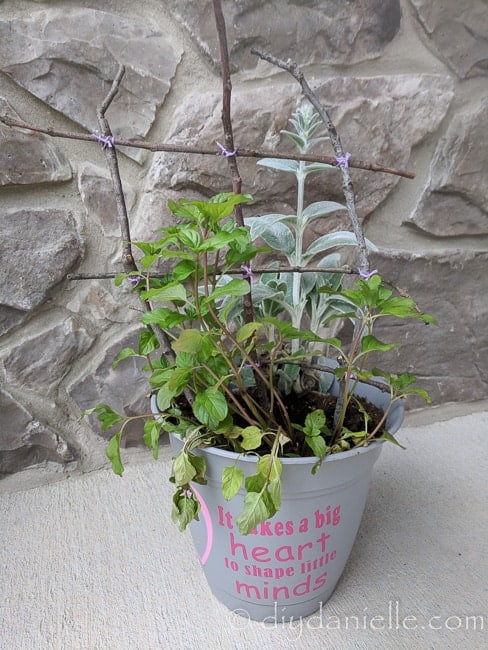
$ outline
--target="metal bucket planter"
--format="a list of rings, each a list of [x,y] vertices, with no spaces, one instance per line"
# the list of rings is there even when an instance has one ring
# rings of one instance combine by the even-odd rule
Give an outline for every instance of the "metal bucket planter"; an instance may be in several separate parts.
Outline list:
[[[282,458],[282,506],[277,514],[246,536],[240,535],[234,521],[243,509],[244,491],[228,502],[224,500],[221,490],[222,469],[236,461],[238,454],[214,448],[198,450],[206,458],[208,485],[194,485],[201,504],[200,520],[189,526],[208,583],[216,598],[237,614],[259,621],[282,622],[314,613],[330,598],[347,562],[362,518],[373,467],[381,452],[382,442],[329,456],[315,475],[310,472],[317,458]],[[388,395],[376,388],[362,384],[356,392],[384,409],[388,403]],[[387,422],[387,429],[393,434],[403,422],[403,405],[396,403]],[[240,455],[237,463],[247,476],[255,473],[255,457]],[[177,435],[170,435],[170,442],[175,453],[181,449],[183,442]]]

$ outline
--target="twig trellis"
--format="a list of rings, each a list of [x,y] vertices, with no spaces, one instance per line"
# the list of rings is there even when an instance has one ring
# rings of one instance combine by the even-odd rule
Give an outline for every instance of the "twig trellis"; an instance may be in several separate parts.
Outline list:
[[[133,256],[130,225],[117,158],[117,147],[129,147],[156,152],[161,152],[217,156],[224,152],[230,172],[234,193],[240,193],[242,183],[236,158],[276,158],[325,163],[337,166],[341,174],[344,195],[350,223],[358,244],[358,271],[352,270],[349,266],[316,269],[322,272],[368,275],[370,269],[364,234],[361,223],[356,213],[354,193],[349,168],[353,168],[390,174],[411,179],[416,176],[412,172],[354,158],[348,152],[344,152],[340,138],[327,110],[310,87],[302,71],[293,60],[284,61],[261,49],[252,48],[251,52],[266,61],[288,72],[300,85],[304,96],[313,106],[325,125],[334,149],[334,156],[311,154],[285,154],[267,150],[258,150],[241,147],[235,148],[231,111],[232,88],[225,22],[220,0],[212,0],[220,48],[222,83],[222,119],[225,146],[219,145],[221,152],[209,147],[131,140],[113,136],[106,113],[119,91],[125,68],[121,64],[109,92],[97,109],[97,115],[100,132],[92,134],[66,131],[30,124],[6,115],[0,115],[0,122],[10,127],[45,134],[54,138],[63,138],[101,143],[110,173],[117,207],[117,214],[123,245],[122,263],[125,272],[137,272],[138,268]],[[112,278],[117,274],[111,273],[95,274],[69,274],[68,279],[75,280]],[[252,303],[249,293],[244,299],[245,320],[252,321]],[[293,272],[304,272],[301,268],[282,266],[274,271]],[[238,204],[235,215],[238,224],[243,224],[242,209]],[[255,267],[253,273],[259,274],[270,270],[263,267]],[[242,269],[235,269],[229,273],[242,273]],[[306,271],[315,270],[309,266]]]

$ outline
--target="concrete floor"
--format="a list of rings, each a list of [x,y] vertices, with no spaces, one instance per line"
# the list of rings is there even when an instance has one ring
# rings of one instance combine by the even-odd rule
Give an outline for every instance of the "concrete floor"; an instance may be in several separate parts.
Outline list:
[[[422,413],[410,415],[399,437],[407,451],[386,444],[377,463],[362,525],[348,564],[332,598],[317,615],[293,623],[264,625],[236,616],[215,600],[206,584],[188,533],[180,534],[169,518],[169,449],[165,449],[159,461],[133,459],[122,479],[105,470],[24,491],[9,491],[6,483],[0,498],[0,648],[11,650],[116,650],[196,649],[260,650],[264,648],[316,650],[333,649],[480,649],[488,647],[488,488],[488,411],[471,407],[460,418],[447,408],[427,412],[428,425]]]

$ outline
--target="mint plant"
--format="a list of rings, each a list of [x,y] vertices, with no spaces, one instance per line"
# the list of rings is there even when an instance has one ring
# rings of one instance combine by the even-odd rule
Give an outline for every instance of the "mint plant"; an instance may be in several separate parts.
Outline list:
[[[352,436],[357,445],[358,439],[362,439],[361,445],[370,443],[380,432],[395,402],[409,395],[416,395],[430,403],[430,397],[426,390],[413,386],[417,378],[410,373],[393,374],[375,367],[369,371],[367,364],[369,356],[373,353],[385,353],[398,346],[397,342],[381,342],[373,333],[373,329],[377,322],[386,318],[417,319],[429,324],[436,324],[435,318],[431,315],[420,312],[412,299],[405,296],[394,296],[393,291],[384,285],[380,276],[376,273],[367,279],[357,279],[354,289],[342,289],[337,295],[341,301],[341,311],[330,316],[328,321],[347,318],[353,322],[354,334],[351,343],[346,347],[343,341],[337,338],[328,340],[328,344],[338,352],[339,366],[334,370],[334,374],[341,384],[341,400],[335,414],[332,441],[333,445],[350,437],[350,432],[344,430],[344,422],[349,405],[355,398],[355,389],[359,381],[367,382],[378,377],[384,384],[378,384],[390,393],[389,404],[379,421],[373,428],[369,427],[368,415],[365,411],[365,430]],[[397,442],[387,431],[383,431],[382,437],[394,442]],[[332,290],[322,286],[320,292],[331,294]],[[351,308],[345,312],[342,307],[346,304]]]

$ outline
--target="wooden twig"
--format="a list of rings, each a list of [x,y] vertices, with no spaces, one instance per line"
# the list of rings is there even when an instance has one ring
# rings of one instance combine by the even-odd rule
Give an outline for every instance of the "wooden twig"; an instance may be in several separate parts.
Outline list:
[[[234,144],[231,109],[232,88],[225,20],[222,9],[221,0],[213,0],[214,13],[220,49],[220,58],[222,82],[222,112],[221,112],[225,146],[223,152],[227,159],[232,180],[233,192],[241,195],[242,187],[242,181],[239,172]],[[243,306],[244,322],[249,323],[254,320],[252,299],[250,293],[243,295]],[[234,216],[239,226],[244,226],[242,207],[239,203],[234,210]],[[251,284],[251,278],[247,278],[248,283]]]
[[[347,266],[343,267],[328,267],[310,266],[306,267],[286,266],[282,266],[277,268],[260,267],[252,268],[252,275],[260,275],[270,273],[336,273],[352,275],[358,274],[358,270],[354,270]],[[68,274],[65,279],[74,281],[79,280],[108,279],[114,279],[119,273],[95,273],[93,274]],[[240,269],[231,269],[227,270],[215,269],[215,274],[242,275],[243,271]],[[154,278],[164,278],[167,274],[160,273],[150,275]]]
[[[220,59],[222,82],[222,107],[221,116],[224,133],[225,153],[228,163],[231,175],[234,193],[241,194],[242,182],[239,172],[234,144],[231,110],[232,86],[230,73],[230,69],[225,21],[220,0],[213,0],[213,5],[220,50]],[[242,209],[240,205],[236,205],[236,214],[238,225],[243,226]]]
[[[225,147],[222,152],[227,157],[234,192],[240,195],[242,183],[238,168],[234,144],[231,111],[232,84],[231,80],[225,18],[223,14],[221,0],[213,0],[214,13],[219,42],[222,83],[222,121]],[[270,398],[267,384],[259,368],[259,361],[257,353],[253,351],[249,357],[252,364],[252,370],[259,398],[258,402],[266,411],[270,413]],[[243,315],[245,323],[251,323],[254,319],[254,311],[251,291],[242,297],[243,303]],[[234,215],[236,222],[240,227],[244,226],[242,207],[239,203],[234,210]],[[289,422],[289,416],[280,397],[277,393],[275,398],[282,411],[284,419]],[[248,274],[244,276],[251,288],[252,277]]]
[[[139,270],[132,254],[132,244],[129,219],[117,157],[116,147],[109,123],[106,117],[106,113],[117,94],[123,77],[125,73],[125,67],[121,64],[109,92],[103,101],[97,108],[97,112],[100,134],[92,136],[102,144],[107,163],[110,173],[116,201],[117,213],[123,245],[122,263],[125,272],[138,272]],[[152,329],[160,345],[170,359],[174,360],[175,356],[170,344],[169,336],[155,325]],[[142,299],[146,311],[152,311],[151,302]],[[192,394],[185,394],[191,405],[193,399]]]
[[[313,106],[318,113],[326,127],[334,149],[335,157],[339,164],[343,181],[343,191],[352,229],[358,242],[358,259],[360,272],[366,275],[370,272],[368,254],[364,233],[356,211],[354,190],[348,167],[350,163],[345,155],[340,138],[328,112],[308,84],[302,72],[295,62],[290,60],[284,61],[275,57],[269,53],[257,48],[252,48],[251,52],[272,64],[290,73],[300,84],[303,94]]]
[[[105,115],[107,111],[118,92],[123,77],[125,73],[125,67],[121,64],[109,92],[103,101],[97,108],[97,116],[101,135],[103,139],[103,149],[110,173],[113,186],[117,210],[117,214],[123,242],[123,252],[122,261],[125,272],[137,271],[138,270],[133,257],[131,239],[129,220],[118,163],[116,151],[112,134],[109,123]]]
[[[221,154],[216,148],[153,142],[138,140],[131,140],[118,137],[116,143],[118,147],[136,148],[153,152],[161,152],[217,156]],[[97,142],[97,137],[92,134],[65,131],[52,128],[33,125],[6,115],[0,115],[0,121],[7,126],[44,134],[56,138],[60,138],[91,142]],[[335,157],[315,154],[280,153],[267,150],[259,150],[237,147],[237,155],[242,158],[270,158],[287,159],[308,162],[317,162],[337,166]],[[415,179],[415,174],[410,171],[395,168],[353,158],[349,158],[349,167],[380,173],[385,173],[411,179]]]

